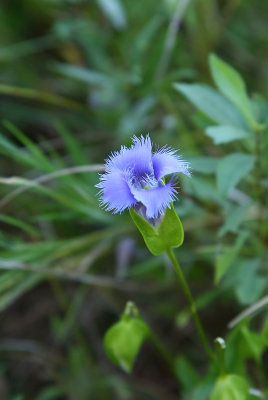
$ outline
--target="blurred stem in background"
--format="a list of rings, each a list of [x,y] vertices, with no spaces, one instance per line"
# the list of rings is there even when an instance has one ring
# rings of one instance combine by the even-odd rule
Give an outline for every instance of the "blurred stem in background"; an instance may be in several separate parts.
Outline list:
[[[66,98],[58,95],[52,94],[49,92],[40,91],[35,89],[18,87],[2,84],[0,86],[0,94],[8,95],[22,98],[27,99],[35,100],[66,108],[72,110],[77,110],[84,111],[87,109],[83,105],[71,99]]]
[[[257,129],[255,129],[255,148],[256,164],[255,168],[256,184],[256,195],[257,199],[259,202],[259,209],[258,228],[258,232],[260,239],[261,239],[263,243],[265,238],[266,229],[264,221],[264,215],[262,211],[262,207],[265,205],[265,201],[264,192],[262,185],[262,158],[261,160],[262,152],[262,129],[261,127]]]
[[[187,8],[191,0],[179,0],[173,16],[169,24],[164,45],[163,51],[158,65],[155,74],[155,78],[158,79],[163,77],[168,67],[175,44],[176,40],[176,36],[180,27],[183,18]]]
[[[156,337],[152,331],[153,330],[150,330],[149,337],[151,341],[167,365],[169,369],[175,377],[178,382],[180,383],[178,376],[174,367],[174,363],[172,358],[168,351],[167,350],[163,345],[160,340]]]

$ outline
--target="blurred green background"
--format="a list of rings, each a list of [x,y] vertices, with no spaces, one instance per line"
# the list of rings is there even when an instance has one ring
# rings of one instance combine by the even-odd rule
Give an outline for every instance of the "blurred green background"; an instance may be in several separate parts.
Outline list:
[[[227,323],[246,307],[261,298],[267,288],[267,265],[260,262],[259,256],[267,261],[267,240],[258,241],[258,235],[250,234],[259,228],[255,210],[254,177],[249,174],[230,199],[220,196],[216,184],[215,171],[218,160],[230,153],[244,151],[244,145],[237,141],[218,146],[203,133],[211,121],[172,86],[174,82],[213,84],[208,64],[209,53],[215,53],[239,71],[243,77],[251,94],[259,91],[265,98],[268,90],[268,3],[263,0],[142,0],[2,0],[0,6],[0,151],[1,155],[0,202],[0,398],[16,400],[75,399],[80,400],[205,399],[211,384],[201,381],[206,369],[206,361],[187,310],[187,305],[167,258],[151,256],[126,212],[121,215],[108,214],[99,207],[95,185],[104,160],[109,153],[131,143],[131,136],[149,133],[155,143],[179,149],[184,159],[192,163],[192,178],[181,179],[179,197],[176,208],[185,228],[185,243],[176,253],[198,301],[202,318],[210,339],[227,334]],[[143,318],[175,358],[180,383],[179,387],[153,346],[146,342],[137,358],[133,373],[128,375],[112,365],[105,354],[102,342],[105,332],[118,318],[128,300],[134,300]],[[216,259],[225,251],[235,253],[224,279],[214,283]],[[243,355],[233,369],[244,372],[248,355]],[[234,332],[232,339],[235,350],[239,332]],[[253,327],[258,330],[264,319],[258,318]],[[253,382],[257,387],[260,379],[253,372]],[[245,271],[248,256],[252,264]],[[248,330],[243,339],[247,347]]]

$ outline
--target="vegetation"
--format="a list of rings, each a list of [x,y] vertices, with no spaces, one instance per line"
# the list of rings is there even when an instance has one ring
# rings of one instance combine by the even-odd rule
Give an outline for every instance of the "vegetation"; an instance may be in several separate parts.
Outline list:
[[[1,167],[0,188],[0,311],[0,398],[15,400],[149,400],[206,400],[244,400],[265,399],[268,395],[268,326],[267,311],[268,211],[267,207],[268,165],[268,103],[267,2],[240,0],[145,0],[138,2],[131,0],[12,0],[0,4],[0,93],[1,115],[0,138]],[[212,355],[210,360],[202,346],[186,298],[170,261],[175,259],[171,253],[152,256],[127,210],[121,214],[108,213],[99,206],[97,185],[106,157],[122,145],[130,146],[133,135],[145,135],[149,132],[153,143],[178,149],[191,166],[191,177],[179,175],[179,201],[173,203],[185,232],[183,245],[174,250],[192,293]]]

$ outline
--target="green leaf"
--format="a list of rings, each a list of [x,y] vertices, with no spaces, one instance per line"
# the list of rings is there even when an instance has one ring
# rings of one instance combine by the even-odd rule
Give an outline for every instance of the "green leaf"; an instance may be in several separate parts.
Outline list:
[[[258,93],[254,93],[256,94],[253,94],[252,106],[254,111],[255,116],[256,115],[259,122],[262,126],[263,130],[266,126],[267,128],[268,120],[268,103],[265,97]]]
[[[35,399],[36,400],[56,400],[63,396],[64,396],[63,390],[56,385],[52,385],[46,387],[39,393]]]
[[[134,222],[142,235],[147,246],[153,255],[159,255],[163,253],[170,248],[179,247],[183,243],[184,235],[183,228],[180,219],[175,211],[172,203],[169,208],[167,208],[163,217],[160,223],[156,227],[152,225],[141,216],[133,209],[130,209],[130,214]]]
[[[230,208],[228,213],[225,219],[224,225],[220,228],[219,232],[219,236],[224,236],[227,232],[231,232],[238,233],[238,229],[242,222],[243,222],[245,215],[251,206],[252,205],[249,201],[248,203],[240,205],[235,205]]]
[[[246,380],[242,377],[238,375],[225,375],[227,376],[220,377],[217,381],[212,391],[209,400],[247,400],[249,393],[249,386]]]
[[[214,277],[216,285],[220,281],[234,261],[248,236],[248,232],[243,232],[237,239],[235,244],[231,249],[227,249],[227,251],[222,254],[218,255],[216,260],[215,279]]]
[[[216,168],[219,161],[219,159],[214,157],[196,157],[194,158],[188,158],[188,160],[191,166],[191,170],[193,170],[197,172],[206,174],[215,173]]]
[[[197,372],[194,367],[189,360],[185,356],[181,355],[175,359],[174,365],[175,371],[184,390],[188,391],[197,385],[200,381],[200,376]]]
[[[127,21],[125,11],[122,4],[120,0],[98,0],[98,3],[103,12],[109,19],[115,28],[120,29],[124,29],[127,25]]]
[[[237,285],[235,285],[235,292],[240,304],[246,305],[251,304],[258,300],[263,292],[266,285],[266,282],[264,278],[258,274],[258,270],[260,266],[260,259],[245,259],[236,264],[236,269],[239,268],[239,280]]]
[[[249,138],[251,135],[251,133],[244,130],[240,128],[234,127],[232,126],[223,125],[219,126],[214,126],[206,128],[205,133],[212,139],[216,145],[224,143],[228,143],[235,140]]]
[[[262,337],[266,346],[268,346],[268,318],[267,318],[264,325],[262,332]]]
[[[175,83],[173,86],[174,88],[186,96],[192,103],[212,120],[220,124],[225,125],[229,125],[238,127],[243,128],[245,127],[245,122],[241,114],[233,106],[230,102],[215,90],[208,86],[199,84],[184,84]]]
[[[233,68],[216,56],[217,55],[212,54],[209,59],[210,67],[213,78],[217,86],[223,95],[225,95],[241,112],[253,128],[256,128],[257,122],[254,116],[250,100],[247,94],[245,83],[239,73]]]
[[[113,325],[106,333],[104,339],[104,345],[106,353],[112,362],[127,372],[131,372],[132,371],[135,360],[144,340],[149,336],[149,327],[138,317],[133,317],[123,314],[120,321]]]
[[[8,131],[13,135],[14,135],[16,139],[26,146],[27,150],[29,151],[37,169],[42,170],[48,172],[52,172],[56,169],[55,168],[49,159],[39,147],[26,135],[18,129],[15,125],[8,121],[3,121],[3,124]]]
[[[217,171],[216,171],[218,190],[221,196],[227,195],[229,191],[235,187],[243,177],[247,175],[252,169],[254,165],[255,160],[254,156],[242,153],[233,153],[223,158],[218,164]]]
[[[56,72],[65,76],[69,78],[77,80],[90,85],[99,86],[106,86],[111,85],[111,77],[101,72],[78,66],[75,66],[58,62],[54,62],[56,63],[51,64],[51,68]]]
[[[213,202],[218,204],[223,205],[224,201],[220,195],[219,194],[217,189],[215,185],[214,185],[207,179],[201,178],[200,176],[194,175],[192,178],[184,181],[184,188],[188,191],[186,192],[193,195],[202,201],[206,200],[205,201]]]
[[[0,222],[4,222],[11,225],[19,228],[23,231],[27,233],[35,236],[39,236],[40,234],[40,232],[36,229],[30,225],[23,221],[14,217],[2,214],[0,214]]]
[[[85,165],[89,163],[89,161],[85,153],[83,146],[81,146],[79,141],[80,140],[76,139],[75,135],[70,132],[62,122],[57,122],[56,124],[56,128],[58,132],[59,132],[63,139],[63,141],[70,155],[71,159],[75,166],[76,165],[81,165],[85,164]]]
[[[4,292],[3,295],[1,292],[0,299],[0,311],[4,310],[11,304],[27,291],[31,289],[39,283],[43,278],[42,272],[38,272],[34,274],[23,271],[23,274],[20,274],[21,271],[18,271],[16,275],[12,278],[14,279],[18,276],[19,280],[18,282],[14,282],[14,285]]]
[[[122,136],[125,136],[126,132],[133,131],[139,131],[144,130],[148,116],[153,108],[155,107],[156,101],[156,97],[152,95],[148,95],[150,96],[145,96],[138,102],[123,116],[121,120],[118,128],[119,132]]]
[[[242,341],[241,339],[240,345],[243,350],[245,358],[252,358],[258,363],[260,363],[262,354],[266,346],[265,340],[262,336],[257,333],[252,331],[245,325],[241,327]]]
[[[33,155],[28,152],[28,151],[17,146],[1,134],[0,135],[0,154],[2,154],[11,158],[11,159],[28,166],[35,167],[36,169],[36,161]]]

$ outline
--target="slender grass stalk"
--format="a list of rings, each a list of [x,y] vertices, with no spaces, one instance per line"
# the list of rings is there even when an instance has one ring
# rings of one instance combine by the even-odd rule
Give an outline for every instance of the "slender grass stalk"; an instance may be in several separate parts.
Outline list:
[[[183,289],[185,295],[189,303],[191,313],[197,329],[201,342],[206,353],[208,357],[211,361],[215,362],[215,357],[206,335],[197,311],[196,305],[189,287],[179,264],[174,254],[173,250],[170,247],[167,251],[168,256],[174,267],[178,278]]]
[[[88,111],[85,106],[71,99],[67,98],[47,92],[36,90],[35,89],[18,87],[2,84],[0,84],[0,94],[5,95],[17,97],[26,99],[35,100],[42,102],[48,103],[51,105],[62,107],[73,110]]]
[[[167,32],[163,50],[155,75],[156,79],[162,78],[168,68],[171,57],[176,41],[176,37],[178,33],[181,23],[187,8],[191,0],[182,0],[178,2],[177,7],[169,24]]]
[[[16,177],[0,178],[0,183],[7,184],[23,184],[23,185],[10,192],[0,200],[0,208],[5,206],[13,199],[24,192],[32,187],[37,186],[42,183],[43,183],[65,176],[76,174],[91,172],[98,172],[104,170],[104,166],[101,164],[95,164],[91,165],[85,165],[67,168],[61,169],[45,175],[40,176],[32,180],[28,180],[24,179],[22,182],[21,177]]]
[[[163,345],[160,340],[156,337],[152,331],[150,329],[150,333],[149,337],[151,341],[155,347],[159,354],[165,362],[169,369],[172,373],[178,382],[180,383],[180,382],[177,375],[175,370],[173,361],[171,356],[168,351]]]
[[[262,185],[262,162],[261,158],[262,152],[262,129],[256,129],[255,132],[255,154],[256,158],[255,171],[255,177],[256,193],[257,199],[259,203],[259,210],[258,229],[258,233],[260,238],[261,238],[264,242],[266,229],[264,221],[264,216],[262,212],[262,207],[265,205],[265,201],[264,192]]]
[[[226,347],[225,341],[221,337],[217,337],[214,341],[215,346],[216,350],[216,355],[218,363],[218,365],[220,373],[221,376],[225,376],[226,374],[225,362],[224,355]]]

